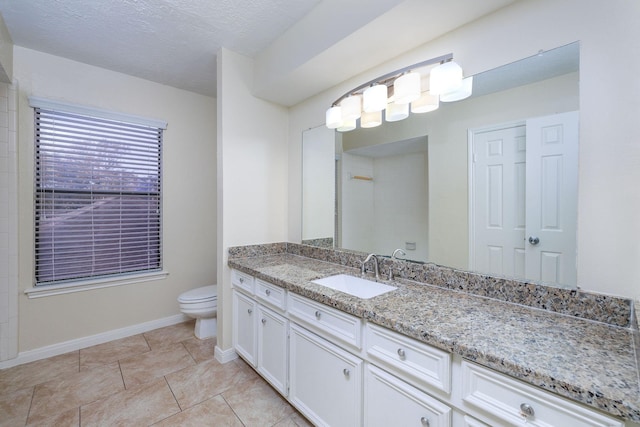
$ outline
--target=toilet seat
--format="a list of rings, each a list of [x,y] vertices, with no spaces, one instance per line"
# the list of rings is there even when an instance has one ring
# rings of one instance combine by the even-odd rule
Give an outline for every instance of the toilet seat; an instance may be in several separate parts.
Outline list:
[[[193,289],[185,292],[180,295],[178,299],[179,303],[186,304],[193,304],[213,301],[217,300],[217,285],[211,285]]]

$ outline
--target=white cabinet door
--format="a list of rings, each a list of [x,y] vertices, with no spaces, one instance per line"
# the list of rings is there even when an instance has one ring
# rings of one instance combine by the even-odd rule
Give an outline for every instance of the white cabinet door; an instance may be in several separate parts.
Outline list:
[[[256,321],[257,317],[256,310],[257,305],[254,300],[235,290],[233,292],[233,333],[232,338],[235,351],[255,368],[256,364],[257,345],[256,328]]]
[[[401,426],[414,426],[447,427],[451,426],[451,408],[435,399],[375,366],[368,364],[365,373],[364,420],[365,425],[369,427],[385,427],[394,425]]]
[[[288,322],[285,318],[258,304],[258,319],[259,319],[257,331],[258,339],[258,351],[257,370],[268,382],[282,394],[286,396],[286,392],[288,364],[288,342],[287,338],[288,330]]]
[[[297,325],[293,323],[290,326],[290,384],[289,399],[298,409],[316,425],[338,427],[342,426],[351,427],[362,425],[362,360]]]

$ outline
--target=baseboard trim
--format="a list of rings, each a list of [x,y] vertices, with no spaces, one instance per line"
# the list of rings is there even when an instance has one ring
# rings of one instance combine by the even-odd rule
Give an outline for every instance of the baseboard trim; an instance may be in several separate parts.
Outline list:
[[[187,321],[189,317],[183,314],[179,314],[106,332],[86,337],[71,340],[19,353],[16,358],[0,362],[0,369],[3,369],[58,355],[88,347],[146,332],[159,328],[169,326]]]
[[[225,350],[220,349],[216,344],[214,352],[214,357],[219,363],[224,364],[234,360],[238,358],[238,356],[234,349],[232,348]]]

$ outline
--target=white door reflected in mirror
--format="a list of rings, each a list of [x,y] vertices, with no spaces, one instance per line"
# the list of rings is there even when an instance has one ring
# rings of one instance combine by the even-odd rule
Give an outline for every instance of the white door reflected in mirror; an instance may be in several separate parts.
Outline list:
[[[470,266],[472,270],[490,274],[534,281],[557,286],[576,287],[576,235],[578,156],[578,112],[560,114],[531,119],[523,123],[472,131],[470,145],[472,149],[470,210]]]

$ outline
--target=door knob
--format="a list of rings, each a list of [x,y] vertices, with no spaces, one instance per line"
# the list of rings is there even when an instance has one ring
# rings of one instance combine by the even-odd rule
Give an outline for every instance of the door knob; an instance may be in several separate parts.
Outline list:
[[[540,241],[541,240],[537,237],[530,236],[528,239],[529,243],[533,245],[537,245]]]

